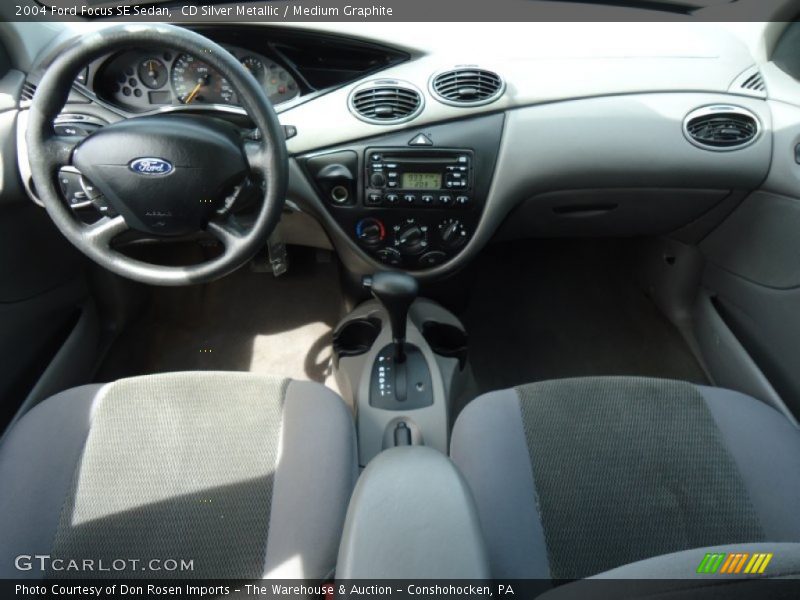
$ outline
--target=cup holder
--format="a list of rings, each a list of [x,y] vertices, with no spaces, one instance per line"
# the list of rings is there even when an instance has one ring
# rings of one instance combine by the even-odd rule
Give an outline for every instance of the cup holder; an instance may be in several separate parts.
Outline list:
[[[446,357],[457,358],[459,362],[459,366],[462,370],[466,364],[468,348],[468,337],[465,331],[455,326],[447,324],[431,321],[426,321],[422,327],[422,334],[434,353]]]
[[[347,357],[360,355],[368,352],[380,333],[381,329],[381,322],[379,318],[370,317],[368,318],[362,318],[349,321],[333,334],[333,348],[337,357]]]

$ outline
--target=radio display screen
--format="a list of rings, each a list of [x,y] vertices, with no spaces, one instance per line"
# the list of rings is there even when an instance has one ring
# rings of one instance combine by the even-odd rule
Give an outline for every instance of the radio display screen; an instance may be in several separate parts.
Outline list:
[[[442,177],[441,173],[425,173],[405,172],[402,174],[401,185],[402,189],[418,189],[422,190],[441,189]]]

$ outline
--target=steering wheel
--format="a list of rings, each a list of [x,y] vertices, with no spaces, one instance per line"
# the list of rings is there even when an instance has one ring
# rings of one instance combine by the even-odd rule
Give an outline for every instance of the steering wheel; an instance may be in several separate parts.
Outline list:
[[[181,285],[206,282],[230,273],[251,258],[268,238],[280,218],[288,177],[288,163],[284,132],[265,93],[251,74],[225,49],[197,33],[166,24],[125,24],[96,31],[81,37],[50,64],[38,86],[30,108],[26,138],[32,179],[41,201],[58,228],[72,244],[98,264],[122,276],[154,285]],[[54,134],[53,121],[65,104],[75,78],[87,63],[116,50],[157,46],[199,57],[233,85],[238,100],[256,126],[258,134],[246,140],[240,129],[228,122],[207,116],[166,114],[130,118],[103,127],[85,138]],[[132,229],[156,237],[181,236],[205,230],[221,242],[225,250],[217,257],[199,264],[182,267],[161,266],[133,259],[111,248],[115,236]],[[88,226],[77,219],[62,199],[57,180],[58,169],[68,165],[76,167],[115,212]],[[249,174],[262,181],[263,200],[251,227],[244,232],[230,216],[222,217],[225,199]]]

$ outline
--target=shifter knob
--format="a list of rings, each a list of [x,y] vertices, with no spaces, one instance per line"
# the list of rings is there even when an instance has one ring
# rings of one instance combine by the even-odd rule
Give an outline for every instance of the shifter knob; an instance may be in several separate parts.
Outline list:
[[[409,308],[418,295],[418,283],[413,277],[405,273],[397,272],[382,271],[376,273],[370,278],[364,280],[365,287],[369,288],[372,294],[381,304],[387,312],[389,316],[397,363],[404,362],[405,358],[404,343],[405,345],[407,317]]]

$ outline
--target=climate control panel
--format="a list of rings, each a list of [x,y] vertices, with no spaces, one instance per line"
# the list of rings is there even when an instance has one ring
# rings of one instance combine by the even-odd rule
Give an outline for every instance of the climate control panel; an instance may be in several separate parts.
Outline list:
[[[356,240],[363,248],[375,256],[379,261],[391,266],[413,268],[424,268],[438,265],[460,249],[468,240],[470,231],[460,218],[446,217],[440,220],[428,218],[424,216],[405,216],[397,220],[390,215],[384,219],[371,216],[361,219],[356,225]]]

